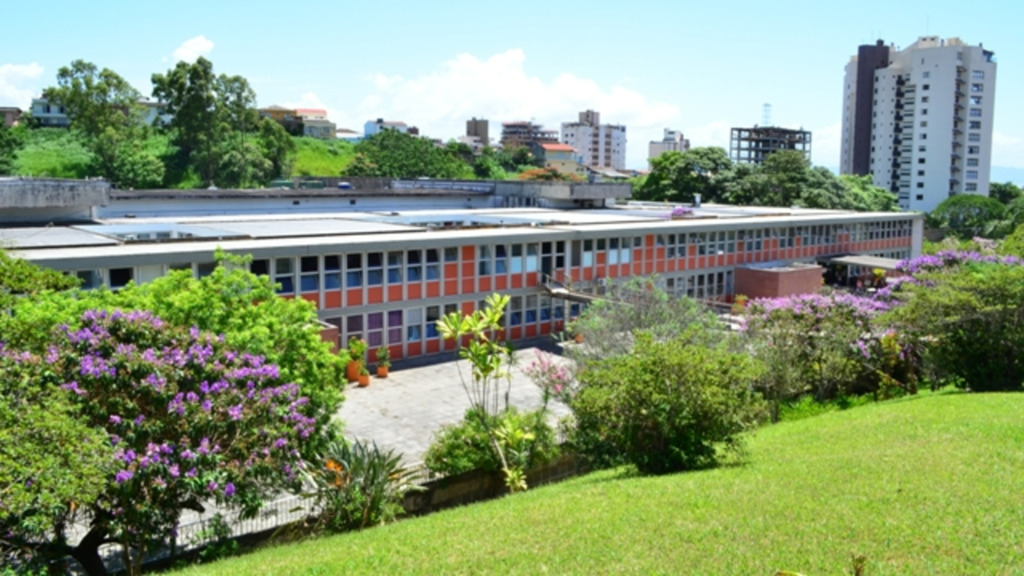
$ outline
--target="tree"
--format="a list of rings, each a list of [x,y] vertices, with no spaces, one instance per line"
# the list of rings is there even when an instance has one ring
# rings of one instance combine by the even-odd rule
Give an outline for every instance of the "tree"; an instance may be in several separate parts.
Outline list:
[[[1020,353],[1024,346],[1024,269],[1019,259],[986,257],[971,253],[921,257],[913,266],[915,281],[903,284],[896,295],[900,303],[890,314],[893,323],[921,341],[925,348],[927,362],[937,376],[977,391],[1018,391],[1024,389],[1024,365]]]
[[[41,268],[19,258],[13,258],[0,248],[0,316],[5,317],[21,296],[38,296],[44,292],[66,290],[79,285],[78,279],[66,275],[50,269]]]
[[[1021,198],[1024,193],[1021,188],[1011,182],[1004,183],[991,183],[989,189],[989,197],[990,197],[1005,205],[1008,205],[1015,200]]]
[[[296,142],[279,123],[269,118],[262,118],[259,123],[259,133],[263,156],[270,162],[270,178],[282,178],[290,175],[296,149]]]
[[[558,181],[580,182],[584,179],[575,174],[569,174],[563,173],[553,167],[548,167],[544,168],[538,168],[522,171],[517,178],[520,180],[545,181],[551,182]]]
[[[722,449],[737,448],[742,432],[756,425],[761,416],[761,403],[751,386],[760,369],[747,353],[729,351],[725,346],[710,347],[690,344],[702,336],[691,333],[698,328],[692,328],[678,337],[667,341],[656,341],[647,333],[637,331],[634,352],[615,355],[585,366],[580,373],[580,390],[571,403],[576,427],[572,434],[575,446],[587,456],[596,447],[601,455],[616,454],[643,473],[662,473],[709,467],[718,462]]]
[[[58,86],[46,89],[45,94],[53,103],[64,106],[71,121],[71,128],[82,132],[97,161],[99,173],[120,186],[127,188],[155,186],[162,181],[164,174],[162,163],[144,145],[148,132],[144,120],[144,109],[140,102],[140,93],[116,73],[106,68],[100,69],[90,62],[76,60],[70,66],[60,68],[57,76]]]
[[[394,130],[383,130],[358,143],[355,147],[356,155],[343,174],[350,176],[385,177],[390,178],[463,178],[472,176],[472,168],[456,156],[447,148],[435,146],[431,141]]]
[[[899,211],[897,195],[882,188],[873,185],[872,176],[868,175],[859,176],[850,174],[839,175],[839,180],[847,190],[853,205],[853,209],[859,211]]]
[[[1006,212],[1006,207],[993,198],[983,196],[963,194],[950,197],[938,205],[929,215],[931,224],[961,239],[969,239],[976,236],[982,236],[986,234],[986,230],[991,230],[992,224],[1005,218]]]
[[[44,355],[54,328],[64,323],[76,328],[83,312],[92,309],[149,310],[171,324],[186,327],[193,326],[224,336],[226,344],[235,349],[264,357],[267,362],[277,365],[284,379],[297,384],[308,402],[300,408],[302,413],[315,420],[316,435],[302,445],[303,454],[312,456],[320,448],[321,436],[329,435],[332,420],[343,399],[341,391],[346,356],[332,353],[329,345],[321,340],[316,312],[311,304],[302,300],[289,300],[278,297],[269,278],[255,275],[245,269],[245,260],[217,253],[219,265],[210,275],[196,280],[189,271],[175,271],[142,285],[130,285],[116,292],[101,290],[41,293],[30,299],[17,299],[14,314],[0,316],[0,333],[9,346]]]
[[[16,158],[17,152],[24,144],[24,129],[19,129],[4,126],[0,123],[0,175],[9,175],[14,173],[14,162]]]
[[[726,181],[719,177],[725,174],[734,166],[725,150],[717,147],[697,147],[684,152],[669,151],[652,160],[652,168],[642,188],[634,192],[638,199],[674,202],[692,202],[697,194],[701,194],[704,201],[713,202],[722,200]]]
[[[277,367],[258,356],[234,351],[222,339],[196,329],[180,329],[147,312],[124,312],[86,311],[78,328],[64,327],[54,333],[44,360],[50,366],[39,385],[63,390],[74,406],[77,416],[91,427],[104,431],[114,449],[113,462],[100,495],[88,508],[89,531],[76,546],[68,550],[90,575],[107,573],[97,548],[110,538],[122,545],[124,563],[130,574],[139,574],[145,552],[171,538],[183,509],[203,510],[203,501],[240,508],[244,516],[255,516],[265,499],[283,489],[298,489],[299,449],[303,441],[315,433],[315,421],[300,411],[309,400],[300,396],[298,384],[284,382]],[[66,517],[58,520],[52,529],[61,532],[75,512],[74,500],[65,503]]]

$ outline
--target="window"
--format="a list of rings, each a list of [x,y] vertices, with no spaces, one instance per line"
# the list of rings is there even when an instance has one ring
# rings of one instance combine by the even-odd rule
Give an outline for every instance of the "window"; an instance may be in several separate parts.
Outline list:
[[[423,329],[421,325],[423,317],[423,309],[414,309],[406,311],[406,330],[407,340],[410,342],[420,341],[423,337]]]
[[[444,262],[456,262],[458,259],[458,249],[455,247],[448,247],[444,249]]]
[[[928,96],[922,96],[921,99],[921,103],[928,103],[930,99],[930,97]]]
[[[363,280],[363,261],[362,254],[349,254],[346,258],[346,288],[357,288],[362,286]]]
[[[921,111],[921,115],[926,115],[928,114],[928,110],[927,108],[923,108]]]
[[[341,288],[341,260],[339,256],[324,256],[324,288],[327,290],[337,290]]]
[[[925,145],[919,145],[918,149],[920,153],[921,152],[926,152],[926,148],[927,149]]]
[[[921,157],[923,158],[919,158],[918,161],[919,164],[925,164],[925,158]]]
[[[919,188],[924,188],[924,183],[922,182],[917,182],[916,187]]]
[[[978,171],[976,170],[967,170],[966,173],[966,179],[971,180],[977,180],[978,176]]]
[[[428,249],[426,252],[426,278],[428,281],[433,280],[438,280],[440,277],[439,254],[437,249]]]
[[[499,244],[495,246],[494,270],[496,274],[508,274],[508,253],[507,246],[503,244]]]
[[[538,244],[529,244],[527,247],[525,266],[526,272],[530,273],[538,271],[539,264],[538,263]]]
[[[407,281],[411,283],[421,281],[422,277],[422,252],[419,250],[411,250],[406,253],[406,262],[407,266],[406,271],[406,275]]]
[[[971,142],[980,142],[980,134],[978,133],[969,133],[968,136],[968,141]]]
[[[403,312],[402,310],[393,310],[388,312],[388,344],[401,344],[402,340]]]
[[[976,167],[980,164],[978,158],[968,158],[966,161],[966,165],[969,167]]]
[[[593,240],[583,240],[582,262],[582,266],[587,267],[593,266],[594,262],[594,244]]]
[[[928,126],[928,122],[926,121],[921,121],[919,125],[920,127],[924,128]]]
[[[426,320],[425,331],[427,339],[436,339],[440,337],[436,325],[437,322],[440,318],[440,306],[430,306],[426,308]]]
[[[348,338],[361,338],[363,331],[363,319],[362,315],[353,315],[346,318],[346,334]]]
[[[979,93],[983,92],[983,85],[979,83],[972,83],[971,86],[971,92],[974,93]]]
[[[378,286],[383,284],[383,253],[379,252],[367,253],[366,271],[367,270],[366,282],[368,286]]]
[[[293,262],[292,258],[279,258],[275,260],[275,282],[281,285],[277,292],[280,294],[290,294],[294,293]]]
[[[927,139],[927,133],[921,133],[920,135],[920,139],[923,140]]]
[[[968,146],[967,153],[970,154],[979,154],[980,152],[980,147],[978,146]]]
[[[300,288],[302,292],[311,292],[319,290],[319,274],[318,257],[314,256],[308,256],[300,258],[300,268],[301,272],[300,279]]]
[[[478,275],[483,276],[491,275],[491,254],[489,246],[478,246]]]
[[[976,192],[977,190],[977,184],[975,183],[966,183],[965,186],[965,191],[970,192]]]
[[[973,95],[968,99],[970,99],[970,103],[973,105],[981,105],[982,103],[982,99],[983,97],[979,95]]]
[[[402,272],[403,260],[403,252],[388,252],[387,257],[388,261],[387,274],[387,284],[401,284],[403,276]]]
[[[924,71],[922,74],[922,78],[926,78],[924,79],[930,78],[930,71]]]
[[[369,348],[375,348],[383,345],[383,329],[384,317],[382,312],[373,313],[367,314],[367,334],[366,338]]]
[[[522,324],[523,315],[522,310],[523,304],[521,296],[514,296],[510,298],[509,305],[510,312],[509,315],[509,326],[517,326]]]
[[[252,261],[250,265],[250,270],[253,274],[258,275],[265,276],[269,276],[269,260],[265,259],[258,259]]]
[[[525,301],[525,322],[528,324],[532,324],[537,322],[537,315],[538,299],[537,295],[527,295]]]
[[[983,80],[984,78],[984,71],[982,70],[972,70],[972,72],[971,76],[972,80]]]
[[[918,194],[914,197],[919,201],[922,201],[924,198],[923,194]]]
[[[80,280],[80,287],[84,289],[91,289],[98,288],[102,283],[101,274],[96,270],[82,270],[74,272],[74,276]]]
[[[523,245],[519,244],[513,244],[511,247],[510,270],[511,274],[521,274],[524,268]]]
[[[981,121],[973,120],[968,123],[969,124],[968,128],[974,130],[980,130],[981,128]]]
[[[918,176],[923,176],[925,175],[925,171],[923,170],[918,170],[917,173]]]
[[[929,90],[930,88],[930,84],[923,84],[922,86],[922,90],[925,91]]]
[[[976,117],[980,118],[982,115],[982,110],[979,108],[971,108],[969,112],[969,116],[972,117]]]

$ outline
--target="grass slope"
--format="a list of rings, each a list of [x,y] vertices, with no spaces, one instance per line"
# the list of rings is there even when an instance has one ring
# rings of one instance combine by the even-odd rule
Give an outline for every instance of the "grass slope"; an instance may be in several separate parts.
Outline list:
[[[55,128],[41,128],[27,131],[27,140],[24,147],[18,151],[14,166],[14,173],[20,175],[29,175],[37,177],[72,178],[83,178],[95,175],[90,172],[90,165],[93,159],[92,154],[80,139],[67,129]]]
[[[1024,395],[952,395],[910,398],[781,424],[761,430],[749,443],[749,461],[743,465],[656,478],[631,478],[615,472],[603,472],[511,497],[357,533],[268,548],[246,556],[188,570],[184,574],[442,574],[446,573],[545,574],[714,574],[769,575],[783,569],[809,574],[851,574],[851,555],[866,556],[865,575],[900,574],[1024,574]]]
[[[342,170],[347,166],[354,156],[354,149],[352,143],[341,141],[327,141],[306,137],[295,137],[296,151],[295,159],[292,169],[292,176],[340,176]]]

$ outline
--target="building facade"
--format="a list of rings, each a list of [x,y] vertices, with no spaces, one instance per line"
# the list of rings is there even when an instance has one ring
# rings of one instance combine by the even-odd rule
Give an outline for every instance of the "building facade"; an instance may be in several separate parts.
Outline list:
[[[375,120],[367,121],[364,126],[364,137],[368,138],[384,130],[395,130],[399,132],[418,135],[418,131],[413,126],[412,130],[406,123],[399,121],[386,121],[379,118]]]
[[[589,110],[579,113],[579,120],[575,122],[561,123],[561,142],[570,146],[576,150],[578,162],[584,166],[609,167],[619,170],[625,170],[626,144],[626,127],[622,125],[601,124],[599,112]]]
[[[489,121],[486,119],[478,119],[474,117],[466,121],[466,132],[465,137],[473,139],[482,146],[490,146],[489,129]]]
[[[941,39],[936,36],[925,36],[903,50],[879,42],[874,45],[861,46],[846,67],[844,86],[841,173],[871,174],[876,185],[897,194],[900,206],[906,210],[930,211],[948,197],[958,194],[989,194],[989,186],[996,71],[994,53],[981,47],[968,45],[958,38]]]
[[[501,145],[506,150],[510,150],[520,147],[531,147],[544,143],[555,143],[559,141],[557,131],[544,129],[541,125],[523,121],[502,123]]]
[[[16,107],[0,107],[0,116],[2,116],[2,125],[6,127],[11,127],[17,125],[22,114],[21,109]]]
[[[542,143],[535,146],[531,150],[542,166],[546,168],[552,168],[562,174],[577,177],[582,180],[586,178],[586,168],[577,162],[576,151],[569,145],[558,143]]]
[[[735,162],[762,165],[767,157],[774,152],[784,150],[793,150],[801,152],[809,161],[811,153],[811,132],[807,131],[768,126],[749,128],[732,128],[730,138],[730,158]]]
[[[651,141],[649,144],[648,165],[650,169],[650,161],[664,153],[669,151],[684,152],[690,149],[690,141],[686,139],[681,131],[673,130],[666,128],[664,134],[662,141]]]
[[[104,191],[104,205],[87,224],[0,227],[0,238],[15,256],[80,277],[87,288],[102,286],[117,289],[131,282],[147,282],[177,268],[202,276],[214,270],[214,250],[253,255],[251,270],[274,280],[282,297],[306,299],[315,305],[321,320],[337,328],[338,343],[343,345],[351,335],[366,338],[372,349],[386,344],[395,359],[453,350],[455,344],[443,342],[433,323],[445,313],[475,310],[495,290],[511,297],[504,324],[508,339],[517,340],[559,332],[582,309],[573,294],[598,294],[604,282],[657,274],[661,285],[672,294],[725,303],[733,299],[737,268],[817,263],[831,256],[854,253],[902,259],[919,254],[923,233],[923,215],[908,213],[859,213],[791,208],[705,206],[694,208],[692,218],[671,219],[672,205],[637,203],[602,209],[500,208],[500,196],[545,197],[566,206],[578,205],[580,199],[628,195],[628,184],[511,183],[482,183],[395,181],[388,196],[356,190],[285,191]],[[413,210],[403,194],[431,195],[431,209]],[[261,213],[226,210],[228,199],[245,206],[262,201]],[[490,208],[460,209],[469,194],[492,202]],[[142,216],[141,205],[163,202],[156,218]],[[17,181],[27,195],[47,192]],[[81,194],[81,203],[97,202],[95,195]],[[308,200],[320,201],[316,211],[308,211]],[[24,204],[38,205],[31,196]]]

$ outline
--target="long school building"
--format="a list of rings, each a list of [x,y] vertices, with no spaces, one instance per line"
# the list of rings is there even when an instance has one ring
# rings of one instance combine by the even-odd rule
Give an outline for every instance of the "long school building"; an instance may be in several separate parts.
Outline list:
[[[201,200],[192,199],[177,208],[179,215],[159,218],[104,218],[69,226],[0,228],[0,237],[19,257],[80,277],[86,287],[120,288],[130,282],[146,282],[175,269],[189,269],[199,277],[212,271],[214,250],[252,255],[251,271],[273,278],[282,296],[312,301],[323,321],[336,327],[341,346],[351,335],[365,338],[372,349],[387,344],[394,359],[438,353],[455,345],[443,342],[433,325],[444,313],[475,310],[494,291],[512,296],[506,318],[507,336],[513,340],[557,333],[578,313],[580,304],[551,295],[555,284],[565,292],[593,292],[605,282],[655,274],[669,292],[708,301],[731,302],[737,268],[821,262],[830,257],[854,254],[906,259],[921,252],[923,216],[909,213],[860,213],[790,208],[745,208],[707,204],[681,219],[671,219],[672,206],[638,203],[602,209],[504,208],[401,210],[399,201],[390,204],[399,210],[347,211],[348,202],[339,202],[337,211],[264,215],[222,213],[202,215]],[[109,215],[120,209],[114,200],[104,210]]]

